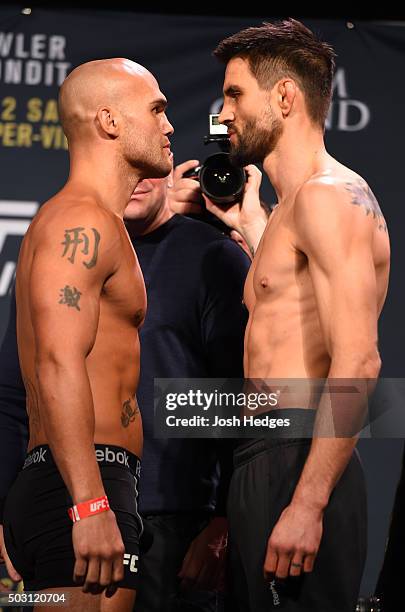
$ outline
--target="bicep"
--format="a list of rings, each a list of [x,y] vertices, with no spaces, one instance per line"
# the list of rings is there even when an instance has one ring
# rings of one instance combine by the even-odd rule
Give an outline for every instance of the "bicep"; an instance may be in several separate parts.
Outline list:
[[[336,257],[336,253],[332,254],[315,252],[310,253],[308,257],[309,271],[314,290],[319,317],[324,337],[329,354],[340,349],[344,351],[348,346],[361,346],[364,342],[377,341],[377,321],[376,278],[371,249],[368,244],[361,244],[348,253],[342,253],[342,258]]]
[[[99,274],[83,269],[78,266],[69,266],[56,254],[52,254],[51,249],[42,248],[34,254],[29,283],[29,299],[32,323],[36,341],[36,348],[39,353],[63,353],[67,356],[71,353],[85,356],[90,352],[94,342],[97,329],[99,313],[99,304],[102,281]]]
[[[298,247],[308,258],[308,267],[313,287],[321,326],[326,346],[330,355],[341,347],[343,351],[349,346],[352,352],[355,345],[361,348],[377,340],[377,312],[376,275],[373,254],[373,239],[374,223],[356,207],[351,206],[346,194],[341,189],[323,185],[315,185],[304,190],[297,199],[297,204],[295,216],[297,225]]]

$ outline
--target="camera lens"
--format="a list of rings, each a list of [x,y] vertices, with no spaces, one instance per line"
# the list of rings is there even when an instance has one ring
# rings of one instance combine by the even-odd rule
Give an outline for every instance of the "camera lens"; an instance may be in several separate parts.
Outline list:
[[[230,203],[238,201],[242,195],[244,188],[246,179],[244,170],[231,164],[229,158],[229,154],[223,152],[209,156],[205,161],[200,171],[199,177],[201,188],[204,194],[213,201],[217,203]]]

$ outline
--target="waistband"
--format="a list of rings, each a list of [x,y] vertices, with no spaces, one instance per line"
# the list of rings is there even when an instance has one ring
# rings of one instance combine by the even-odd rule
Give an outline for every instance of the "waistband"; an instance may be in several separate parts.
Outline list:
[[[94,444],[97,462],[102,466],[114,466],[127,469],[135,476],[139,476],[141,462],[139,458],[134,454],[120,446],[100,444]],[[39,445],[31,450],[27,455],[22,469],[28,469],[35,466],[43,466],[45,465],[52,466],[58,469],[50,449],[49,445]]]
[[[316,413],[316,410],[311,409],[293,408],[274,410],[261,414],[260,419],[268,415],[272,418],[289,419],[291,425],[271,432],[264,438],[259,438],[244,440],[241,443],[234,451],[234,466],[236,467],[247,462],[254,457],[263,452],[280,447],[292,445],[307,444],[311,442]]]

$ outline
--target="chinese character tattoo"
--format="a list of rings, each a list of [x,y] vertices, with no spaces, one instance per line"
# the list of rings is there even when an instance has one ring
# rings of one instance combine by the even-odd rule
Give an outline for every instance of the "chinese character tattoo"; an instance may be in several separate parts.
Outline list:
[[[71,287],[67,285],[60,290],[60,296],[59,304],[65,304],[69,307],[75,308],[80,312],[80,308],[78,304],[82,293],[78,291],[76,287]]]
[[[84,255],[90,255],[90,248],[92,251],[90,260],[86,262],[82,262],[87,269],[93,268],[97,264],[98,248],[100,240],[100,234],[95,228],[91,228],[93,235],[83,227],[76,227],[71,229],[65,229],[64,241],[61,244],[65,247],[61,257],[63,257],[69,253],[67,260],[73,264],[75,261],[76,253],[80,244],[82,248],[80,252]]]

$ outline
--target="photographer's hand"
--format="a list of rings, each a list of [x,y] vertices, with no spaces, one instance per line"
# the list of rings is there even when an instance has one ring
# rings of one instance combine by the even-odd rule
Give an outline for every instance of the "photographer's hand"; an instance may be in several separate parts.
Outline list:
[[[244,168],[247,174],[247,180],[242,201],[229,205],[220,205],[216,204],[203,195],[207,210],[216,216],[224,223],[241,234],[248,245],[250,251],[253,256],[256,251],[262,235],[266,226],[268,217],[268,212],[261,204],[259,194],[262,176],[260,171],[255,165],[249,165]]]
[[[203,204],[199,181],[189,178],[183,178],[183,175],[186,171],[199,166],[199,160],[189,160],[178,165],[174,170],[173,177],[173,185],[168,191],[169,204],[172,211],[179,214],[199,214],[203,212]]]

